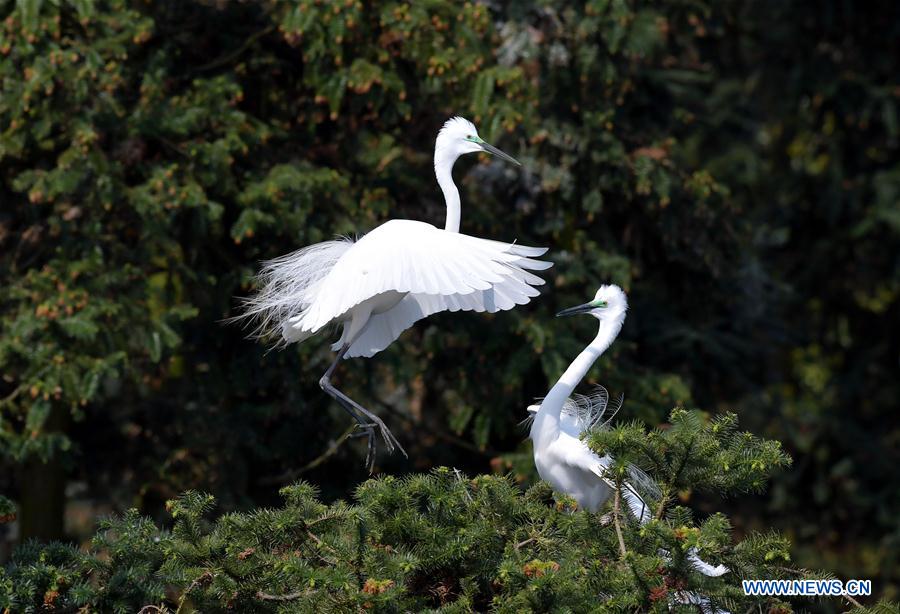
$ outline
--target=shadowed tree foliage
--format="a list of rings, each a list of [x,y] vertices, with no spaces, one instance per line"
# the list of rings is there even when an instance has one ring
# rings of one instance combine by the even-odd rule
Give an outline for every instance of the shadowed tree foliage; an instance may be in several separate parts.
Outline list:
[[[213,493],[225,511],[277,504],[276,489],[301,477],[320,485],[323,501],[343,497],[365,478],[360,444],[340,438],[350,423],[316,385],[330,358],[324,337],[272,353],[221,322],[252,289],[257,262],[336,235],[363,233],[392,216],[442,223],[443,205],[430,165],[435,132],[447,117],[460,113],[525,166],[517,170],[486,159],[458,163],[463,233],[551,247],[552,268],[543,298],[503,315],[445,314],[421,322],[376,359],[349,361],[338,374],[342,386],[384,416],[411,456],[380,458],[380,470],[400,473],[446,465],[480,474],[499,456],[524,449],[517,423],[589,337],[591,323],[556,323],[555,310],[586,300],[601,281],[626,288],[632,309],[619,343],[594,366],[593,377],[629,397],[624,412],[655,426],[678,404],[740,410],[748,428],[783,441],[796,466],[776,476],[771,497],[736,500],[733,522],[740,531],[778,526],[794,539],[798,564],[852,577],[875,577],[875,591],[894,599],[898,593],[898,417],[898,191],[898,9],[843,3],[567,1],[500,4],[442,2],[291,2],[0,0],[0,276],[0,489],[19,504],[18,520],[27,536],[61,537],[65,484],[85,484],[88,496],[121,511],[133,507],[162,521],[164,503],[188,488]],[[686,486],[678,494],[707,512],[718,508]]]

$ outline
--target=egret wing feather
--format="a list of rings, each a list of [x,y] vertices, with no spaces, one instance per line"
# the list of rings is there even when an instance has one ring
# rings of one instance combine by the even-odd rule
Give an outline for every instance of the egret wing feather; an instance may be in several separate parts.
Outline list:
[[[595,453],[583,442],[577,439],[565,441],[563,434],[553,447],[557,449],[557,455],[562,463],[569,466],[592,474],[599,478],[606,479],[605,471],[611,461],[609,457],[600,457]]]
[[[514,277],[509,276],[489,289],[463,294],[440,295],[436,294],[408,294],[393,308],[383,313],[372,315],[366,328],[345,354],[345,358],[362,357],[370,357],[388,346],[416,322],[438,312],[445,311],[481,311],[493,312],[510,309],[517,305],[525,304],[533,297],[539,294],[537,290]],[[345,341],[343,337],[331,346],[337,352]]]
[[[454,296],[455,300],[440,302],[431,306],[425,315],[447,309],[486,310],[487,293],[468,302],[458,297],[495,289],[499,284],[502,296],[513,299],[504,301],[506,308],[525,303],[530,296],[522,288],[544,282],[527,270],[540,270],[552,264],[519,255],[527,248],[445,231],[425,223],[407,220],[392,220],[377,228],[359,240],[335,264],[322,280],[314,298],[302,315],[292,324],[301,330],[315,332],[336,319],[340,319],[356,305],[372,297],[389,291],[430,296]],[[405,315],[407,320],[415,310],[409,309]]]
[[[532,272],[549,268],[553,263],[533,259],[545,253],[546,249],[499,242],[441,230],[427,223],[408,220],[392,220],[354,242],[349,239],[320,243],[265,263],[258,279],[259,293],[244,302],[244,313],[236,318],[254,321],[256,335],[261,337],[280,336],[282,344],[301,341],[323,329],[327,324],[344,320],[352,308],[373,297],[390,292],[405,295],[395,307],[372,315],[367,326],[345,357],[370,356],[385,348],[416,321],[440,311],[481,311],[494,312],[525,304],[540,293],[535,287],[544,281]],[[339,349],[345,340],[343,335],[334,348]]]
[[[601,457],[591,450],[585,443],[577,439],[577,444],[570,440],[561,446],[553,446],[559,448],[557,455],[562,463],[569,466],[592,474],[603,481],[609,489],[610,494],[615,491],[615,485],[606,473],[612,461],[612,457],[606,456]],[[642,525],[651,519],[651,509],[647,501],[631,482],[625,482],[622,487],[621,496],[626,507]],[[602,505],[602,501],[597,503]]]

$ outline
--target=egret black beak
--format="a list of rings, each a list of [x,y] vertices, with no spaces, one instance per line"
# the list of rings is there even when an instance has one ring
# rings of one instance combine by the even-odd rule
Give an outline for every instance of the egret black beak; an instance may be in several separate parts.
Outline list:
[[[557,313],[555,317],[562,317],[575,315],[589,312],[596,307],[591,303],[586,303],[584,304],[565,309]]]
[[[521,163],[511,156],[499,149],[486,142],[482,141],[478,144],[480,144],[484,151],[521,167]]]

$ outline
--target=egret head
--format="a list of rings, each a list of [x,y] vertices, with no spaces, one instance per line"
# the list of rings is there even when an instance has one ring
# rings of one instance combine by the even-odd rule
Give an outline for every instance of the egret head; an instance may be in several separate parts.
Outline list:
[[[581,314],[590,314],[602,320],[621,317],[627,309],[627,298],[621,288],[616,285],[603,285],[597,291],[593,300],[587,303],[570,308],[557,313],[557,317]]]
[[[521,165],[517,160],[481,139],[478,134],[476,127],[469,121],[461,117],[453,117],[444,124],[437,137],[435,159],[444,158],[448,160],[454,160],[463,154],[479,152],[486,152],[517,165]]]

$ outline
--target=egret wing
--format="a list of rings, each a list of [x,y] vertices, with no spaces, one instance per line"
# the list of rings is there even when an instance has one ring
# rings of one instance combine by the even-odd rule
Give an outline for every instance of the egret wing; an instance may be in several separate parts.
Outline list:
[[[549,268],[553,263],[532,259],[545,250],[492,241],[438,229],[426,223],[407,220],[392,220],[375,229],[348,249],[309,294],[314,296],[310,304],[292,324],[298,330],[316,332],[330,322],[340,319],[353,307],[372,297],[391,291],[415,295],[418,308],[408,302],[394,320],[382,322],[385,332],[370,347],[384,346],[391,341],[377,341],[400,332],[422,317],[441,310],[472,310],[495,311],[522,304],[538,293],[531,287],[544,281],[529,271]],[[420,297],[443,297],[432,300]]]
[[[536,289],[514,276],[511,275],[487,290],[472,292],[468,294],[407,294],[397,306],[385,312],[371,316],[365,329],[345,354],[345,358],[362,356],[369,357],[384,349],[416,322],[434,313],[442,311],[482,311],[493,312],[510,309],[517,305],[525,304],[539,293]],[[346,340],[343,335],[331,348],[336,351],[340,349]]]
[[[561,463],[592,474],[599,478],[606,480],[605,471],[612,459],[608,456],[601,457],[592,451],[586,444],[576,437],[571,437],[562,433],[552,447],[557,455]]]
[[[557,448],[559,460],[564,464],[592,474],[603,481],[610,489],[615,490],[615,483],[605,474],[613,459],[609,456],[600,457],[583,442],[576,438],[569,438],[564,434],[557,440],[560,444],[552,447]],[[642,523],[647,522],[651,517],[650,507],[632,484],[626,481],[622,486],[621,497],[624,503],[635,518]]]

